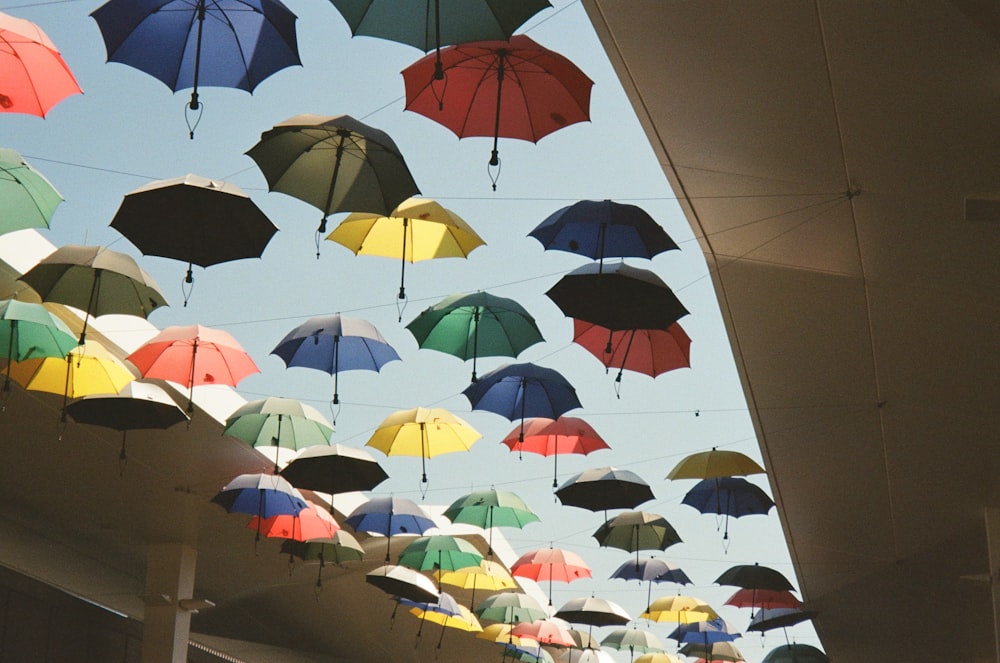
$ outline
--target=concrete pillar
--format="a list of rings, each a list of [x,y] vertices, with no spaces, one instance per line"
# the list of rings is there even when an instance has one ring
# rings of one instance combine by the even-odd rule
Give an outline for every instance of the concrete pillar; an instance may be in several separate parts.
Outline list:
[[[186,663],[191,615],[190,611],[181,607],[180,600],[191,598],[193,594],[197,553],[194,548],[180,543],[157,543],[148,545],[147,556],[146,582],[143,597],[145,603],[142,654],[141,663]]]
[[[986,525],[989,562],[989,570],[993,609],[993,621],[995,644],[996,661],[1000,662],[1000,507],[986,507],[984,512]]]

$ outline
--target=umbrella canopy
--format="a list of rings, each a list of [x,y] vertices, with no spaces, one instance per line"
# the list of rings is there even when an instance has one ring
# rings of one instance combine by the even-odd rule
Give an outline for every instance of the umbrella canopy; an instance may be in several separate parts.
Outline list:
[[[597,201],[583,200],[557,210],[529,232],[528,236],[538,240],[546,250],[557,250],[578,254],[603,262],[603,258],[616,258],[635,257],[649,259],[663,252],[680,249],[660,225],[643,209],[635,205],[619,203],[609,200]]]
[[[386,418],[369,439],[366,445],[373,447],[388,455],[420,456],[422,467],[422,482],[427,484],[426,460],[440,454],[463,451],[467,451],[482,435],[460,418],[443,409],[418,407],[408,410],[397,411]]]
[[[548,613],[542,605],[530,595],[520,592],[501,592],[490,596],[483,600],[474,610],[475,614],[481,619],[499,622],[506,624],[513,624],[521,622],[530,622],[547,617]]]
[[[632,618],[620,605],[608,600],[591,597],[569,599],[554,615],[569,622],[598,626],[621,625],[627,624]]]
[[[337,212],[366,212],[387,215],[403,201],[419,192],[400,151],[388,134],[346,115],[326,116],[304,114],[289,118],[262,134],[259,142],[247,152],[265,176],[270,191],[277,191],[299,199],[319,209],[323,215],[316,233],[326,233],[326,217]]]
[[[610,265],[599,265],[595,263],[585,265],[564,276],[545,293],[566,316],[601,326],[612,331],[639,329],[665,329],[689,313],[669,287],[653,272],[621,263]]]
[[[647,606],[651,601],[651,589],[653,583],[671,582],[683,585],[692,584],[690,578],[678,567],[664,560],[655,558],[642,559],[637,562],[627,561],[620,565],[610,577],[612,579],[638,580],[647,582]]]
[[[732,629],[730,625],[721,618],[714,619],[685,624],[680,624],[667,636],[681,643],[687,643],[709,645],[718,642],[730,642],[740,637],[740,633]]]
[[[775,648],[767,653],[762,660],[762,663],[829,663],[829,659],[824,652],[813,646],[804,644],[787,644]]]
[[[522,622],[513,626],[511,633],[516,636],[527,636],[542,644],[564,647],[573,647],[575,642],[567,628],[555,621],[547,619],[539,619],[531,622]]]
[[[641,654],[647,653],[664,652],[665,650],[663,643],[656,635],[649,631],[635,628],[629,629],[616,629],[601,640],[601,646],[608,647],[621,651],[629,651],[632,656],[637,652]]]
[[[706,644],[690,643],[686,644],[679,650],[681,654],[692,657],[698,657],[713,661],[724,661],[733,663],[744,660],[744,657],[737,647],[728,641]]]
[[[102,247],[67,245],[58,248],[19,278],[37,292],[43,301],[61,303],[83,310],[87,314],[80,337],[80,345],[86,341],[87,322],[90,316],[97,317],[106,314],[125,314],[146,318],[154,310],[168,303],[153,280],[130,256]]]
[[[571,648],[561,652],[556,660],[560,663],[617,663],[615,658],[606,652],[598,649],[581,649]]]
[[[722,585],[729,585],[752,590],[772,590],[777,591],[794,589],[791,583],[778,571],[756,563],[752,565],[736,565],[728,569],[717,578],[715,582]]]
[[[405,299],[405,263],[448,257],[464,257],[486,243],[462,218],[433,200],[421,198],[408,198],[386,215],[366,212],[355,212],[348,215],[326,238],[341,244],[357,255],[368,255],[399,259],[401,263],[401,281],[398,299]]]
[[[512,421],[521,420],[519,440],[523,440],[525,419],[531,417],[557,418],[568,411],[581,406],[574,387],[557,371],[529,363],[507,364],[484,375],[476,382],[472,383],[462,392],[469,400],[473,409],[484,410],[496,413]]]
[[[331,374],[334,378],[333,404],[339,404],[338,382],[340,371],[357,370],[370,370],[378,372],[388,362],[401,359],[380,333],[375,326],[366,320],[337,315],[326,315],[311,318],[291,330],[270,352],[283,360],[287,367],[303,367],[322,371]]]
[[[278,0],[143,0],[138,4],[129,0],[111,0],[90,13],[99,26],[106,48],[108,61],[125,64],[157,78],[175,92],[182,89],[194,88],[187,109],[200,111],[198,85],[240,89],[251,92],[267,77],[287,67],[301,64],[297,49],[295,26],[296,16]],[[195,126],[189,121],[192,139]]]
[[[746,476],[765,472],[763,468],[754,460],[739,452],[728,450],[719,450],[714,447],[709,451],[692,454],[682,459],[665,477],[672,480],[683,479],[708,479],[735,476]]]
[[[601,467],[586,470],[572,477],[555,491],[562,504],[579,507],[594,511],[623,508],[631,509],[654,498],[652,491],[648,484],[633,472],[612,467]]]
[[[747,630],[762,632],[778,628],[786,628],[815,618],[818,613],[814,611],[808,611],[797,608],[760,608],[753,616]]]
[[[417,61],[402,71],[406,92],[406,109],[425,116],[443,125],[461,138],[473,136],[494,137],[490,166],[498,168],[500,163],[497,143],[499,136],[536,142],[545,136],[568,125],[589,120],[590,94],[594,82],[567,58],[538,44],[525,35],[514,35],[508,40],[479,41],[450,46]],[[440,90],[435,83],[435,70],[440,67],[447,79],[447,86]]]
[[[338,444],[309,446],[300,451],[279,473],[296,487],[333,494],[357,491],[371,490],[388,478],[387,474],[367,451]]]
[[[151,182],[126,194],[110,224],[137,247],[143,254],[175,259],[189,264],[184,282],[193,283],[192,265],[203,267],[245,258],[259,258],[274,234],[278,229],[237,185],[189,174],[181,177]]]
[[[502,442],[512,451],[537,453],[543,456],[554,456],[553,489],[558,485],[558,454],[579,454],[586,455],[597,450],[610,448],[601,436],[594,430],[590,424],[580,418],[560,416],[558,418],[534,417],[523,421],[521,425],[509,432]]]
[[[436,602],[439,593],[433,582],[426,576],[412,569],[403,566],[386,564],[367,573],[365,578],[367,582],[392,595],[414,601],[429,602]]]
[[[616,382],[621,383],[623,371],[628,370],[655,377],[673,370],[690,367],[690,352],[691,340],[681,326],[676,322],[663,329],[634,329],[614,331],[598,325],[580,320],[574,320],[574,341],[603,363],[606,369],[617,368]]]
[[[549,581],[549,605],[552,606],[552,582],[556,580],[567,583],[584,578],[591,578],[591,572],[589,567],[580,556],[570,551],[551,547],[547,549],[539,549],[527,552],[520,556],[510,567],[512,575],[520,577],[525,577],[538,582]]]
[[[257,366],[236,340],[225,331],[196,325],[166,327],[127,357],[139,370],[143,377],[164,379],[189,387],[188,413],[193,412],[193,390],[195,386],[218,384],[234,386],[247,376],[259,372]]]
[[[800,608],[803,603],[788,590],[740,589],[728,598],[725,604],[743,608],[759,608],[763,609],[786,608]]]
[[[390,556],[391,537],[395,534],[406,534],[421,535],[427,530],[435,526],[434,522],[420,506],[408,499],[391,496],[378,496],[371,499],[355,508],[344,522],[357,532],[367,532],[381,534],[387,537],[386,562],[388,563]]]
[[[328,445],[334,429],[318,410],[296,399],[273,397],[247,402],[228,416],[223,433],[240,440],[255,448],[275,447],[275,471],[277,474],[279,448],[298,450],[317,445]]]
[[[444,512],[444,516],[453,522],[475,525],[484,529],[495,527],[514,527],[521,528],[530,523],[539,521],[538,516],[530,510],[526,503],[513,492],[491,490],[468,493],[454,501]]]
[[[5,201],[0,213],[0,234],[28,228],[49,227],[51,219],[57,206],[63,201],[62,196],[47,179],[24,160],[18,152],[9,148],[0,148],[0,200]],[[0,26],[4,21],[0,13]]]
[[[661,653],[648,653],[650,654],[645,654],[635,659],[634,663],[685,663],[679,658],[673,654]]]
[[[694,597],[683,595],[672,595],[658,598],[649,605],[646,611],[641,614],[642,618],[657,622],[671,622],[684,624],[715,619],[719,617],[715,610],[703,601]]]
[[[64,357],[77,346],[77,339],[66,324],[40,304],[11,300],[0,300],[0,355],[9,359],[6,369],[6,378],[3,389],[8,392],[10,385],[10,370],[12,362],[35,358],[52,357]]]
[[[56,46],[39,26],[27,20],[0,13],[0,90],[0,112],[29,114],[44,117],[52,107],[68,96],[82,92]]]
[[[484,558],[477,565],[455,569],[450,571],[444,570],[436,572],[439,582],[466,589],[471,589],[473,593],[470,603],[475,604],[475,590],[482,589],[494,592],[507,589],[513,589],[518,586],[510,574],[501,564]]]
[[[267,537],[288,539],[302,542],[315,539],[331,539],[340,529],[339,525],[328,512],[315,503],[307,501],[306,508],[294,514],[279,514],[264,518],[257,516],[253,516],[247,525],[248,529],[255,530]]]
[[[440,570],[447,570],[451,571],[471,566],[476,566],[483,560],[483,556],[472,543],[464,539],[448,535],[419,536],[406,546],[399,557],[398,564],[421,571]]]
[[[639,511],[626,511],[606,521],[593,535],[603,547],[613,547],[636,552],[636,566],[639,564],[638,550],[664,550],[670,546],[682,541],[676,531],[665,518],[657,514]]]
[[[282,543],[281,552],[306,561],[318,561],[321,567],[327,563],[340,564],[350,561],[359,561],[363,559],[365,554],[363,548],[356,538],[343,529],[337,529],[331,537],[302,540],[288,539]]]
[[[473,359],[472,382],[477,382],[476,364],[477,358],[501,356],[516,357],[525,349],[544,340],[532,316],[519,304],[513,300],[496,296],[484,291],[461,295],[452,295],[425,310],[406,326],[416,339],[420,348],[430,349],[452,355],[464,360]]]
[[[280,476],[255,473],[239,475],[227,484],[212,498],[212,502],[221,506],[230,513],[241,513],[266,519],[281,514],[294,515],[307,508],[307,503],[298,491]],[[256,539],[260,538],[259,531]]]
[[[692,507],[702,513],[724,515],[724,529],[723,540],[728,541],[728,526],[730,517],[737,518],[749,515],[766,515],[774,505],[773,500],[758,486],[740,477],[717,477],[719,478],[701,480],[685,494],[682,503]]]
[[[456,604],[458,610],[458,614],[449,614],[447,611],[436,609],[436,604],[431,604],[426,607],[415,606],[410,609],[410,613],[423,620],[442,625],[442,631],[438,643],[439,648],[441,644],[445,628],[453,628],[463,631],[477,633],[482,631],[482,627],[473,613],[464,606]]]

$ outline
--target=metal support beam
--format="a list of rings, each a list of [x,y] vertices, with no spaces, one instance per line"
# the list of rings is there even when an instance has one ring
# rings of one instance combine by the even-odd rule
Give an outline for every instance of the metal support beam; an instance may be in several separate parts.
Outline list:
[[[191,599],[194,586],[197,551],[192,547],[178,543],[155,543],[148,546],[145,590],[142,597],[145,603],[142,654],[141,663],[186,663],[189,638],[191,612],[182,605],[182,600]]]

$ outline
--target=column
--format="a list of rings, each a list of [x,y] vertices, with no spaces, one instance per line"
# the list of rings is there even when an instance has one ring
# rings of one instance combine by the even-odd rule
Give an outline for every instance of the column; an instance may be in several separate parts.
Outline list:
[[[191,612],[180,605],[180,600],[192,598],[197,550],[182,543],[154,543],[147,546],[146,583],[143,598],[145,604],[142,653],[141,663],[186,663],[190,628]]]

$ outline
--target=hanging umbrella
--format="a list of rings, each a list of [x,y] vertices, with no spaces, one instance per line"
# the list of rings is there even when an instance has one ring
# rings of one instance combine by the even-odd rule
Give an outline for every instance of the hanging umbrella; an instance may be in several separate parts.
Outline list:
[[[641,654],[650,653],[661,653],[666,651],[662,642],[654,633],[634,627],[630,629],[616,629],[601,640],[601,646],[609,647],[621,651],[629,650],[631,662],[636,652]]]
[[[802,644],[787,644],[775,648],[767,653],[762,660],[762,663],[829,663],[830,659],[819,649],[810,645]]]
[[[105,43],[108,61],[125,64],[157,78],[175,92],[192,87],[191,98],[184,111],[199,111],[193,123],[187,118],[192,139],[202,109],[198,92],[199,85],[240,89],[251,93],[266,78],[284,68],[301,64],[297,49],[295,26],[296,16],[278,0],[143,0],[140,5],[130,0],[111,0],[90,13],[97,23]]]
[[[637,564],[631,561],[627,561],[620,565],[610,577],[612,579],[637,580],[647,582],[647,606],[651,601],[651,591],[652,583],[671,582],[683,585],[692,584],[690,578],[678,567],[664,560],[655,558],[641,559]]]
[[[441,597],[446,595],[442,592],[441,596],[436,604],[427,604],[415,606],[410,609],[410,613],[421,619],[422,622],[427,621],[442,625],[441,633],[436,648],[441,649],[445,628],[452,628],[467,632],[477,633],[482,631],[482,627],[473,613],[466,607],[456,603],[458,613],[452,614],[447,610],[438,609],[441,603]],[[418,638],[421,633],[418,629]]]
[[[753,616],[746,631],[757,631],[762,633],[766,631],[778,628],[786,628],[815,618],[819,614],[814,611],[808,611],[797,608],[760,608]]]
[[[474,525],[489,531],[488,555],[492,556],[492,527],[516,527],[520,529],[530,523],[539,521],[538,516],[532,512],[520,497],[512,492],[491,490],[474,492],[459,498],[450,505],[443,515],[454,523],[462,523]]]
[[[174,259],[188,263],[185,284],[193,284],[192,265],[203,267],[245,258],[259,258],[274,234],[278,229],[240,188],[233,184],[189,174],[181,177],[151,182],[126,194],[110,225],[124,236],[144,254]]]
[[[322,371],[334,376],[333,404],[339,404],[338,383],[340,371],[353,370],[370,370],[378,372],[386,363],[399,359],[398,355],[374,326],[369,321],[337,315],[316,316],[291,330],[270,352],[283,360],[287,367],[303,367]]]
[[[398,564],[421,571],[438,570],[448,570],[453,571],[460,568],[477,565],[483,560],[483,556],[472,543],[464,539],[448,535],[432,535],[418,537],[408,544],[399,556]]]
[[[433,582],[426,576],[412,569],[403,566],[386,564],[367,573],[365,577],[366,581],[391,595],[415,601],[435,602],[439,593]]]
[[[584,420],[573,417],[560,416],[556,418],[535,417],[523,421],[520,427],[511,430],[502,441],[512,452],[516,450],[520,454],[525,451],[554,457],[553,489],[558,485],[558,454],[577,454],[586,455],[597,450],[610,448],[600,435]]]
[[[787,608],[800,608],[803,603],[788,590],[740,589],[727,599],[725,605],[730,605],[741,608],[759,608],[764,609]]]
[[[728,523],[730,517],[737,518],[749,515],[766,515],[774,505],[773,500],[759,487],[740,477],[717,477],[719,478],[701,480],[683,496],[682,504],[688,505],[705,514],[717,514],[724,517],[725,525],[723,540],[728,540]]]
[[[566,316],[601,326],[611,331],[639,329],[665,329],[689,312],[669,288],[654,272],[633,267],[624,263],[610,265],[587,264],[568,273],[545,293]]]
[[[580,556],[570,551],[551,547],[530,551],[522,555],[509,567],[513,576],[525,577],[540,583],[547,580],[549,584],[549,605],[551,606],[552,581],[556,580],[568,583],[583,578],[591,578],[591,572],[589,567]]]
[[[526,635],[525,636],[513,635],[513,625],[502,623],[495,623],[484,627],[482,631],[476,634],[475,638],[484,639],[499,644],[507,644],[525,647],[534,647],[539,645],[538,641]]]
[[[511,633],[516,636],[527,636],[544,645],[550,645],[562,647],[573,647],[575,643],[567,628],[554,620],[546,619],[540,619],[530,622],[522,622],[513,626]]]
[[[262,134],[260,141],[247,152],[265,176],[270,191],[278,191],[299,199],[319,209],[323,213],[317,232],[317,253],[319,234],[326,233],[326,217],[337,212],[366,212],[388,215],[398,205],[419,191],[399,150],[388,134],[345,115],[325,116],[303,114],[287,119]]]
[[[453,570],[440,570],[435,573],[440,583],[472,590],[470,605],[475,605],[475,594],[478,589],[482,589],[495,592],[506,589],[513,589],[518,586],[510,574],[501,564],[484,558],[478,565],[460,568]]]
[[[680,624],[667,636],[683,644],[699,644],[707,646],[719,642],[731,642],[740,637],[741,633],[734,631],[730,625],[721,618],[714,619],[685,624]]]
[[[590,95],[593,82],[567,58],[538,44],[525,35],[514,35],[509,40],[479,41],[450,46],[417,61],[402,71],[406,92],[406,109],[428,117],[454,132],[460,138],[474,136],[493,137],[493,148],[489,164],[498,170],[491,177],[495,191],[500,162],[497,144],[500,136],[537,142],[543,137],[568,125],[589,120]],[[440,60],[448,86],[435,85],[435,70]]]
[[[694,597],[683,595],[675,595],[658,598],[651,603],[641,617],[656,622],[671,622],[684,624],[715,619],[719,617],[716,611],[703,601]]]
[[[606,652],[598,649],[580,649],[570,648],[560,653],[557,663],[617,663],[616,659]]]
[[[247,402],[232,412],[226,420],[223,434],[239,439],[254,448],[275,447],[275,473],[278,473],[278,449],[285,448],[295,451],[317,445],[328,445],[333,429],[320,412],[314,408],[296,399],[273,397]]]
[[[333,494],[371,490],[388,478],[387,474],[367,451],[338,444],[309,446],[301,450],[279,473],[296,487]]]
[[[521,622],[530,622],[547,617],[548,613],[542,605],[530,595],[520,592],[502,592],[490,596],[485,599],[474,609],[474,613],[482,620],[489,620],[509,624],[515,624]]]
[[[344,522],[357,532],[368,532],[381,534],[387,537],[386,562],[390,559],[391,535],[405,534],[420,535],[436,525],[421,507],[410,500],[398,497],[380,497],[372,498],[354,509]]]
[[[604,258],[618,258],[633,257],[650,259],[664,251],[680,249],[660,225],[643,209],[635,205],[619,203],[609,200],[597,201],[583,200],[555,211],[527,234],[538,240],[546,250],[558,250],[585,256],[603,263]]]
[[[619,605],[611,601],[594,597],[584,597],[568,600],[554,615],[569,622],[596,626],[625,625],[633,618]]]
[[[0,355],[9,359],[6,369],[6,378],[3,390],[8,391],[10,387],[10,372],[12,363],[32,359],[48,357],[64,357],[77,346],[77,339],[66,324],[40,304],[10,300],[0,300]]]
[[[624,508],[630,509],[655,498],[648,484],[633,472],[612,467],[601,467],[586,470],[570,478],[555,491],[562,504],[583,508],[593,511]]]
[[[12,362],[9,367],[9,376],[27,390],[63,395],[62,417],[65,421],[68,400],[96,394],[116,394],[137,377],[131,368],[97,341],[89,340],[68,353],[65,358],[51,357]]]
[[[648,653],[650,654],[645,654],[635,659],[634,663],[684,663],[681,659],[672,654],[662,653]]]
[[[519,304],[513,300],[496,296],[485,292],[478,292],[464,295],[452,295],[427,308],[406,326],[416,339],[420,348],[436,350],[466,360],[471,358],[473,362],[471,382],[477,382],[476,364],[478,357],[493,357],[497,356],[516,357],[525,349],[544,340],[532,316]]]
[[[155,309],[166,304],[166,300],[151,277],[142,270],[130,256],[102,247],[67,245],[55,250],[19,278],[36,291],[43,301],[65,304],[84,311],[86,315],[79,343],[84,345],[89,316],[98,317],[105,314],[125,314],[146,318]]]
[[[422,467],[422,482],[427,484],[426,460],[440,454],[463,451],[467,451],[482,435],[460,418],[443,409],[418,407],[408,410],[397,411],[385,419],[375,431],[366,444],[379,450],[388,455],[420,456]]]
[[[193,387],[216,384],[235,386],[244,378],[260,370],[232,335],[224,331],[197,325],[167,327],[145,343],[127,357],[139,370],[143,377],[164,379],[189,387],[188,413],[193,412]]]
[[[9,148],[0,148],[0,200],[5,201],[0,213],[0,234],[28,228],[48,228],[56,207],[63,201],[62,196],[44,176],[25,161],[19,153]],[[0,24],[2,24],[2,14],[0,14]]]
[[[87,395],[66,405],[66,412],[77,423],[101,426],[122,432],[122,443],[119,457],[120,463],[126,460],[126,438],[128,430],[164,430],[188,419],[186,413],[180,408],[169,394],[157,385],[138,381],[130,381],[116,395]]]
[[[739,452],[727,450],[719,450],[714,447],[709,451],[692,454],[682,459],[665,477],[672,480],[683,479],[708,479],[735,476],[746,476],[766,472],[754,460]]]
[[[733,663],[743,661],[744,657],[737,647],[730,642],[717,642],[706,645],[691,643],[686,644],[679,650],[682,655],[693,657],[698,657],[715,662],[720,661],[731,662]]]
[[[401,263],[401,280],[398,299],[405,300],[405,264],[432,259],[454,257],[467,258],[472,251],[486,243],[461,217],[432,200],[420,198],[408,198],[387,214],[364,212],[355,212],[347,216],[326,238],[344,246],[357,255],[368,255],[399,259]]]
[[[264,519],[283,514],[295,515],[307,507],[307,503],[298,490],[279,476],[255,473],[239,475],[227,484],[212,498],[212,502],[221,506],[228,512],[246,514]],[[255,542],[260,540],[260,531],[256,532]]]
[[[726,570],[714,581],[718,584],[735,586],[745,589],[768,590],[778,591],[785,590],[792,590],[793,586],[780,572],[765,566],[756,563],[752,565],[736,565]]]
[[[0,91],[0,112],[32,114],[44,118],[51,108],[68,96],[82,92],[56,46],[39,26],[34,23],[0,12]]]
[[[363,560],[365,553],[363,547],[352,535],[342,529],[337,529],[331,537],[299,541],[292,539],[286,539],[281,545],[281,553],[288,553],[290,565],[295,556],[305,561],[319,561],[319,568],[317,574],[316,589],[322,588],[322,572],[327,562],[340,565],[346,562]]]
[[[663,329],[636,329],[613,331],[599,325],[574,319],[574,341],[602,362],[606,369],[619,368],[615,381],[619,385],[625,369],[655,377],[673,370],[690,367],[690,350],[691,340],[681,326],[676,322]]]
[[[469,400],[473,409],[484,410],[496,413],[512,421],[521,420],[519,441],[523,441],[525,418],[540,417],[555,419],[568,411],[582,406],[573,387],[558,371],[528,363],[516,364],[507,364],[484,375],[476,382],[472,383],[462,392]]]
[[[331,0],[350,27],[353,36],[361,35],[381,38],[413,46],[427,53],[434,49],[439,56],[441,46],[480,40],[496,40],[509,39],[517,28],[538,12],[551,5],[545,0],[520,0],[516,2],[489,0],[432,0],[389,1],[385,0]],[[439,81],[445,77],[438,57],[434,76]]]
[[[665,518],[657,514],[639,511],[626,511],[606,521],[592,536],[603,546],[619,548],[630,552],[635,551],[637,569],[639,564],[638,550],[663,550],[682,541],[676,531]]]
[[[305,508],[294,514],[279,514],[264,518],[254,515],[247,525],[248,529],[254,530],[269,538],[279,538],[303,542],[315,539],[330,540],[340,530],[340,526],[327,511],[314,503],[307,500]]]

